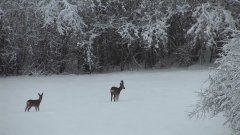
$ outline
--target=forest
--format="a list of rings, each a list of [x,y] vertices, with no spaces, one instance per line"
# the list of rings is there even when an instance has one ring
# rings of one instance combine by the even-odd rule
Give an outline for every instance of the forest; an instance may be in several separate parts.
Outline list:
[[[225,44],[239,28],[239,10],[240,3],[236,0],[202,0],[198,1],[192,0],[118,0],[17,0],[0,0],[0,76],[19,75],[29,75],[40,74],[44,75],[55,74],[72,74],[130,70],[139,69],[153,69],[164,68],[173,66],[178,67],[184,67],[196,64],[207,64],[212,63],[219,58]]]

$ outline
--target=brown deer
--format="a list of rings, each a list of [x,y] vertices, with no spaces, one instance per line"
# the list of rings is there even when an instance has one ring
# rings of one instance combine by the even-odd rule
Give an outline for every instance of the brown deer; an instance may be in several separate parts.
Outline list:
[[[29,111],[32,106],[34,106],[36,111],[39,111],[39,107],[43,96],[43,92],[42,94],[39,94],[38,92],[39,98],[38,100],[29,100],[26,102],[27,106],[26,105],[25,111],[25,113],[27,109]]]
[[[114,101],[114,102],[119,100],[119,95],[122,89],[126,89],[125,88],[123,80],[121,80],[120,85],[120,87],[112,87],[110,91],[111,95],[111,103],[112,101],[112,97]]]

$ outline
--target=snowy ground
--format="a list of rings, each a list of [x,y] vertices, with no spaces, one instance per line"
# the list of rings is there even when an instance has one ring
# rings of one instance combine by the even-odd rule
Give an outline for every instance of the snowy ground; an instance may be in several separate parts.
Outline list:
[[[73,75],[61,76],[39,77],[16,77],[0,78],[0,135],[230,135],[229,130],[223,126],[224,118],[220,116],[212,119],[188,119],[187,114],[192,108],[191,106],[197,101],[197,94],[194,92],[199,91],[199,89],[208,76],[208,70],[176,70],[172,71],[164,70],[162,71],[130,72],[114,73],[91,75]],[[125,80],[125,85],[126,89],[122,91],[119,102],[115,103],[110,103],[110,87],[115,85],[118,86],[121,79]],[[40,112],[36,112],[33,107],[30,112],[24,112],[25,104],[28,99],[38,99],[37,92],[44,92],[43,99],[40,108]]]

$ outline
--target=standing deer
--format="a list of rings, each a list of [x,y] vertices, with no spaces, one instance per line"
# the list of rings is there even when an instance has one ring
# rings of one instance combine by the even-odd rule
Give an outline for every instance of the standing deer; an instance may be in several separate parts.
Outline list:
[[[119,95],[122,89],[126,89],[125,88],[123,80],[121,80],[120,85],[120,87],[112,87],[110,91],[111,95],[111,103],[112,101],[112,97],[114,100],[114,102],[119,100]]]
[[[25,111],[25,113],[27,109],[29,111],[32,106],[34,106],[36,111],[39,111],[39,107],[43,96],[43,93],[41,94],[38,93],[39,97],[39,99],[35,100],[29,100],[26,102],[27,106],[26,105]]]

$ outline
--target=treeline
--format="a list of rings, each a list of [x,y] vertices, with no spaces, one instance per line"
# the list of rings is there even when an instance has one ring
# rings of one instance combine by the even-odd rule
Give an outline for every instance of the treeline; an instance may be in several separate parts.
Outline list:
[[[162,0],[64,0],[2,0],[0,3],[0,75],[9,75],[58,74],[103,72],[115,70],[120,70],[158,68],[173,66],[188,66],[197,63],[203,64],[215,62],[214,61],[222,50],[223,44],[230,39],[233,32],[239,28],[239,15],[238,17],[240,3],[236,0],[204,0],[200,1]]]

